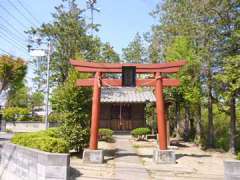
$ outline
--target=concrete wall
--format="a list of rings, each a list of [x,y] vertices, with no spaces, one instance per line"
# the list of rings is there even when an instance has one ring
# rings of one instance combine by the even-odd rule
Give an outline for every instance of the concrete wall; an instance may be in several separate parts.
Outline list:
[[[10,143],[6,143],[2,149],[1,156],[1,160],[0,179],[3,180],[67,180],[69,173],[69,164],[70,160],[68,154],[52,153],[45,152],[16,145]]]
[[[238,160],[225,160],[224,163],[224,180],[239,180],[240,178],[240,161]]]
[[[45,123],[43,122],[35,122],[27,121],[25,122],[6,122],[6,129],[9,129],[13,131],[14,132],[32,132],[42,130],[46,129],[45,128]],[[55,123],[51,122],[49,123],[49,127],[55,127],[59,125],[59,123]]]

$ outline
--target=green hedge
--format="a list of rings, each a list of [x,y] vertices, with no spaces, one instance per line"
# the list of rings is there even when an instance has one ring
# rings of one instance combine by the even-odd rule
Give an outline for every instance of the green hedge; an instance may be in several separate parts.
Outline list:
[[[146,135],[151,134],[151,130],[148,128],[143,128],[145,127],[141,128],[138,128],[134,129],[131,131],[131,135],[135,138],[140,139],[144,139]]]
[[[54,112],[56,113],[51,113],[48,117],[49,122],[64,122],[64,120],[66,120],[69,114],[70,113],[58,113]]]
[[[99,131],[99,140],[105,141],[108,142],[113,142],[113,131],[110,129],[104,128],[100,128]]]
[[[37,149],[48,152],[59,153],[68,153],[69,151],[69,146],[67,142],[64,139],[60,138],[59,137],[59,130],[56,128],[49,128],[48,130],[44,131],[35,132],[31,133],[21,133],[17,134],[13,137],[11,141],[12,143],[24,146],[31,148]]]
[[[33,119],[29,116],[31,114],[29,110],[30,109],[25,108],[15,107],[9,107],[3,110],[3,118],[7,121],[29,121]]]

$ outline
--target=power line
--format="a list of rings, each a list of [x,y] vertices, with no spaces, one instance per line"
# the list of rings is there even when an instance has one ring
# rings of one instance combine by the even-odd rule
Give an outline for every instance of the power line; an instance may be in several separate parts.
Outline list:
[[[9,52],[1,48],[0,47],[0,51],[1,51],[7,54],[7,55],[11,55]]]
[[[4,21],[7,25],[13,29],[15,30],[13,31],[17,31],[16,32],[23,35],[23,36],[27,35],[25,34],[17,29],[17,28],[9,23],[8,20],[7,20],[1,16],[0,15],[0,19]]]
[[[41,24],[39,20],[38,22],[38,19],[26,8],[20,0],[17,0],[17,1],[24,10],[38,23],[36,24]]]
[[[21,12],[17,6],[14,6],[16,5],[9,0],[7,0],[10,5],[20,14],[23,15],[21,16],[27,20],[25,21],[28,21],[31,25],[36,26],[30,19],[27,18],[29,17],[25,16],[25,14]]]
[[[28,27],[26,26],[21,22],[13,15],[1,4],[0,3],[0,7],[6,12],[8,12],[6,13],[10,15],[8,16],[11,16],[15,21],[19,23],[19,25],[21,25],[24,29],[28,29]]]
[[[5,37],[3,38],[7,38],[11,40],[9,41],[14,41],[16,44],[25,49],[27,48],[19,42],[17,42],[19,41],[14,38],[9,36],[9,35],[2,31],[0,31],[0,33]]]
[[[19,41],[23,41],[23,42],[26,40],[22,39],[23,38],[14,33],[8,28],[2,24],[0,24],[0,29],[1,29],[5,32],[11,36],[13,35],[13,36],[17,38]],[[13,34],[11,35],[9,34]]]
[[[13,46],[14,46],[20,50],[22,51],[23,48],[24,50],[24,48],[16,44],[15,44],[11,41],[5,37],[1,35],[0,36],[1,38]]]

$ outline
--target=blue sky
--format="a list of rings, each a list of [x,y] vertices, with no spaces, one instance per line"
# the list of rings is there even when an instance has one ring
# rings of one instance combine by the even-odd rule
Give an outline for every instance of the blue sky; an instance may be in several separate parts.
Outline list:
[[[153,9],[158,1],[156,0],[98,0],[96,7],[102,11],[94,14],[95,19],[95,23],[101,24],[100,31],[95,34],[100,37],[102,41],[110,43],[118,53],[121,53],[121,49],[127,46],[137,32],[143,33],[150,30],[154,20],[149,14]],[[0,26],[4,28],[0,28],[0,48],[16,56],[21,56],[28,60],[30,59],[26,48],[27,42],[27,36],[22,32],[31,27],[32,23],[38,26],[42,23],[51,21],[52,19],[51,13],[54,12],[54,6],[60,4],[62,0],[0,0]],[[34,20],[22,7],[18,1],[20,1],[31,13],[35,18]],[[86,0],[78,0],[79,6],[86,9]],[[90,23],[90,10],[85,15]],[[4,53],[0,50],[0,54]],[[25,17],[27,17],[27,21]]]

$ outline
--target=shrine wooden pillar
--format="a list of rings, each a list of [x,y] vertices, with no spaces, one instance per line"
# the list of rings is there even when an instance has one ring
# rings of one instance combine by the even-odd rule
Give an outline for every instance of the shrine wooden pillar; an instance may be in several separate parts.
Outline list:
[[[166,150],[167,148],[167,134],[166,123],[164,109],[164,105],[163,88],[163,81],[160,72],[157,72],[155,75],[156,82],[155,87],[156,102],[157,116],[157,121],[158,135],[158,139],[160,150]]]
[[[99,127],[100,113],[100,108],[101,90],[101,74],[100,72],[96,72],[95,75],[93,87],[92,105],[92,113],[91,122],[90,139],[90,144],[89,148],[92,150],[96,150],[98,147],[98,131]]]

